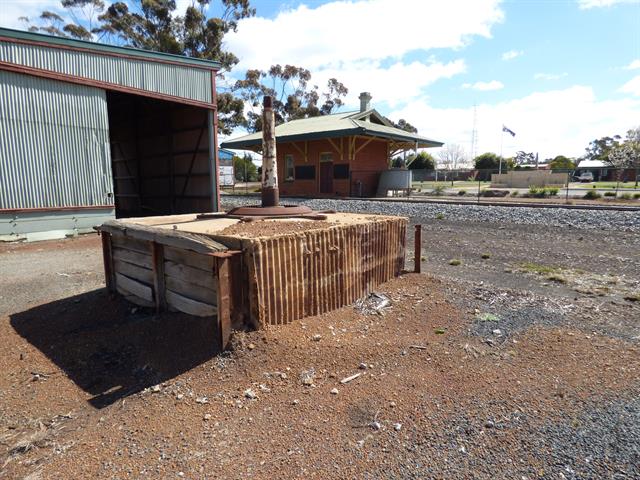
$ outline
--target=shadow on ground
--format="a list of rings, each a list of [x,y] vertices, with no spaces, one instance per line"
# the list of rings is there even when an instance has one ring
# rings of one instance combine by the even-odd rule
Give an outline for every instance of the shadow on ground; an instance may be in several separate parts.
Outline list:
[[[214,319],[194,317],[177,313],[164,313],[156,316],[151,310],[135,307],[121,298],[112,298],[104,288],[39,306],[11,316],[11,324],[18,334],[41,351],[81,388],[93,396],[88,402],[97,408],[103,408],[126,396],[172,378],[210,359],[219,353]]]

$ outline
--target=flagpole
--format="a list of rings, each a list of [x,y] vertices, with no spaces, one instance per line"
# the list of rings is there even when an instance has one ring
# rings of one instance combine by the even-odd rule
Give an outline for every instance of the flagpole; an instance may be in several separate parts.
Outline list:
[[[503,127],[501,131],[501,145],[499,163],[499,174],[501,174],[502,165],[503,153],[503,149],[504,129],[504,124]]]

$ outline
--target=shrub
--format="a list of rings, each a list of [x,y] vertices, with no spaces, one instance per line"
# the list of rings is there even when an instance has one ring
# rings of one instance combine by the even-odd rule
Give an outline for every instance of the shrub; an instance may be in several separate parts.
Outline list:
[[[633,199],[640,199],[640,193],[634,193],[633,195]]]
[[[464,196],[466,194],[466,190],[462,189],[460,190],[459,190],[457,194],[460,196]]]
[[[620,195],[620,197],[621,199],[628,200],[632,199],[632,195],[629,193],[624,193]]]
[[[583,198],[588,199],[596,199],[601,198],[601,195],[597,192],[593,190],[589,190],[591,191],[587,191]]]
[[[492,256],[488,253],[483,253],[481,256],[482,259],[488,259]]]
[[[446,186],[444,185],[435,185],[432,192],[435,195],[443,195],[446,189]]]
[[[559,188],[555,187],[547,187],[545,190],[548,195],[551,196],[555,196],[558,194],[559,190]]]
[[[445,218],[443,213],[437,213],[435,217],[438,220],[443,220]]]
[[[518,196],[519,194],[520,193],[516,190],[512,192],[511,191],[511,196],[514,197]]]
[[[462,264],[461,260],[457,259],[451,259],[448,263],[453,266],[458,266]]]
[[[616,197],[616,192],[612,192],[608,191],[604,193],[604,196],[607,197]]]
[[[529,195],[530,197],[539,198],[543,198],[546,196],[546,192],[545,188],[540,187],[530,186],[529,189]]]
[[[486,189],[481,191],[480,195],[484,197],[504,197],[508,195],[509,195],[509,191],[503,190]]]

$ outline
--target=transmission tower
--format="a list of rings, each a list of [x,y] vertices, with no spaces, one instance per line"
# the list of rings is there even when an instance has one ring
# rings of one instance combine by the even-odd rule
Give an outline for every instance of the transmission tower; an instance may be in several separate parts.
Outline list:
[[[477,104],[474,104],[473,109],[473,126],[471,140],[471,159],[473,160],[477,155],[478,134],[477,131]]]

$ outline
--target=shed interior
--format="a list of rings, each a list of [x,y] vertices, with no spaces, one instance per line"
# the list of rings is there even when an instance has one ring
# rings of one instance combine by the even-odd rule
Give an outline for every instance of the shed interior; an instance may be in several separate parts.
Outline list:
[[[107,104],[109,121],[110,143],[116,213],[117,218],[196,212],[208,212],[214,209],[212,201],[213,182],[210,173],[209,137],[207,124],[208,112],[203,108],[119,92],[107,91]]]

